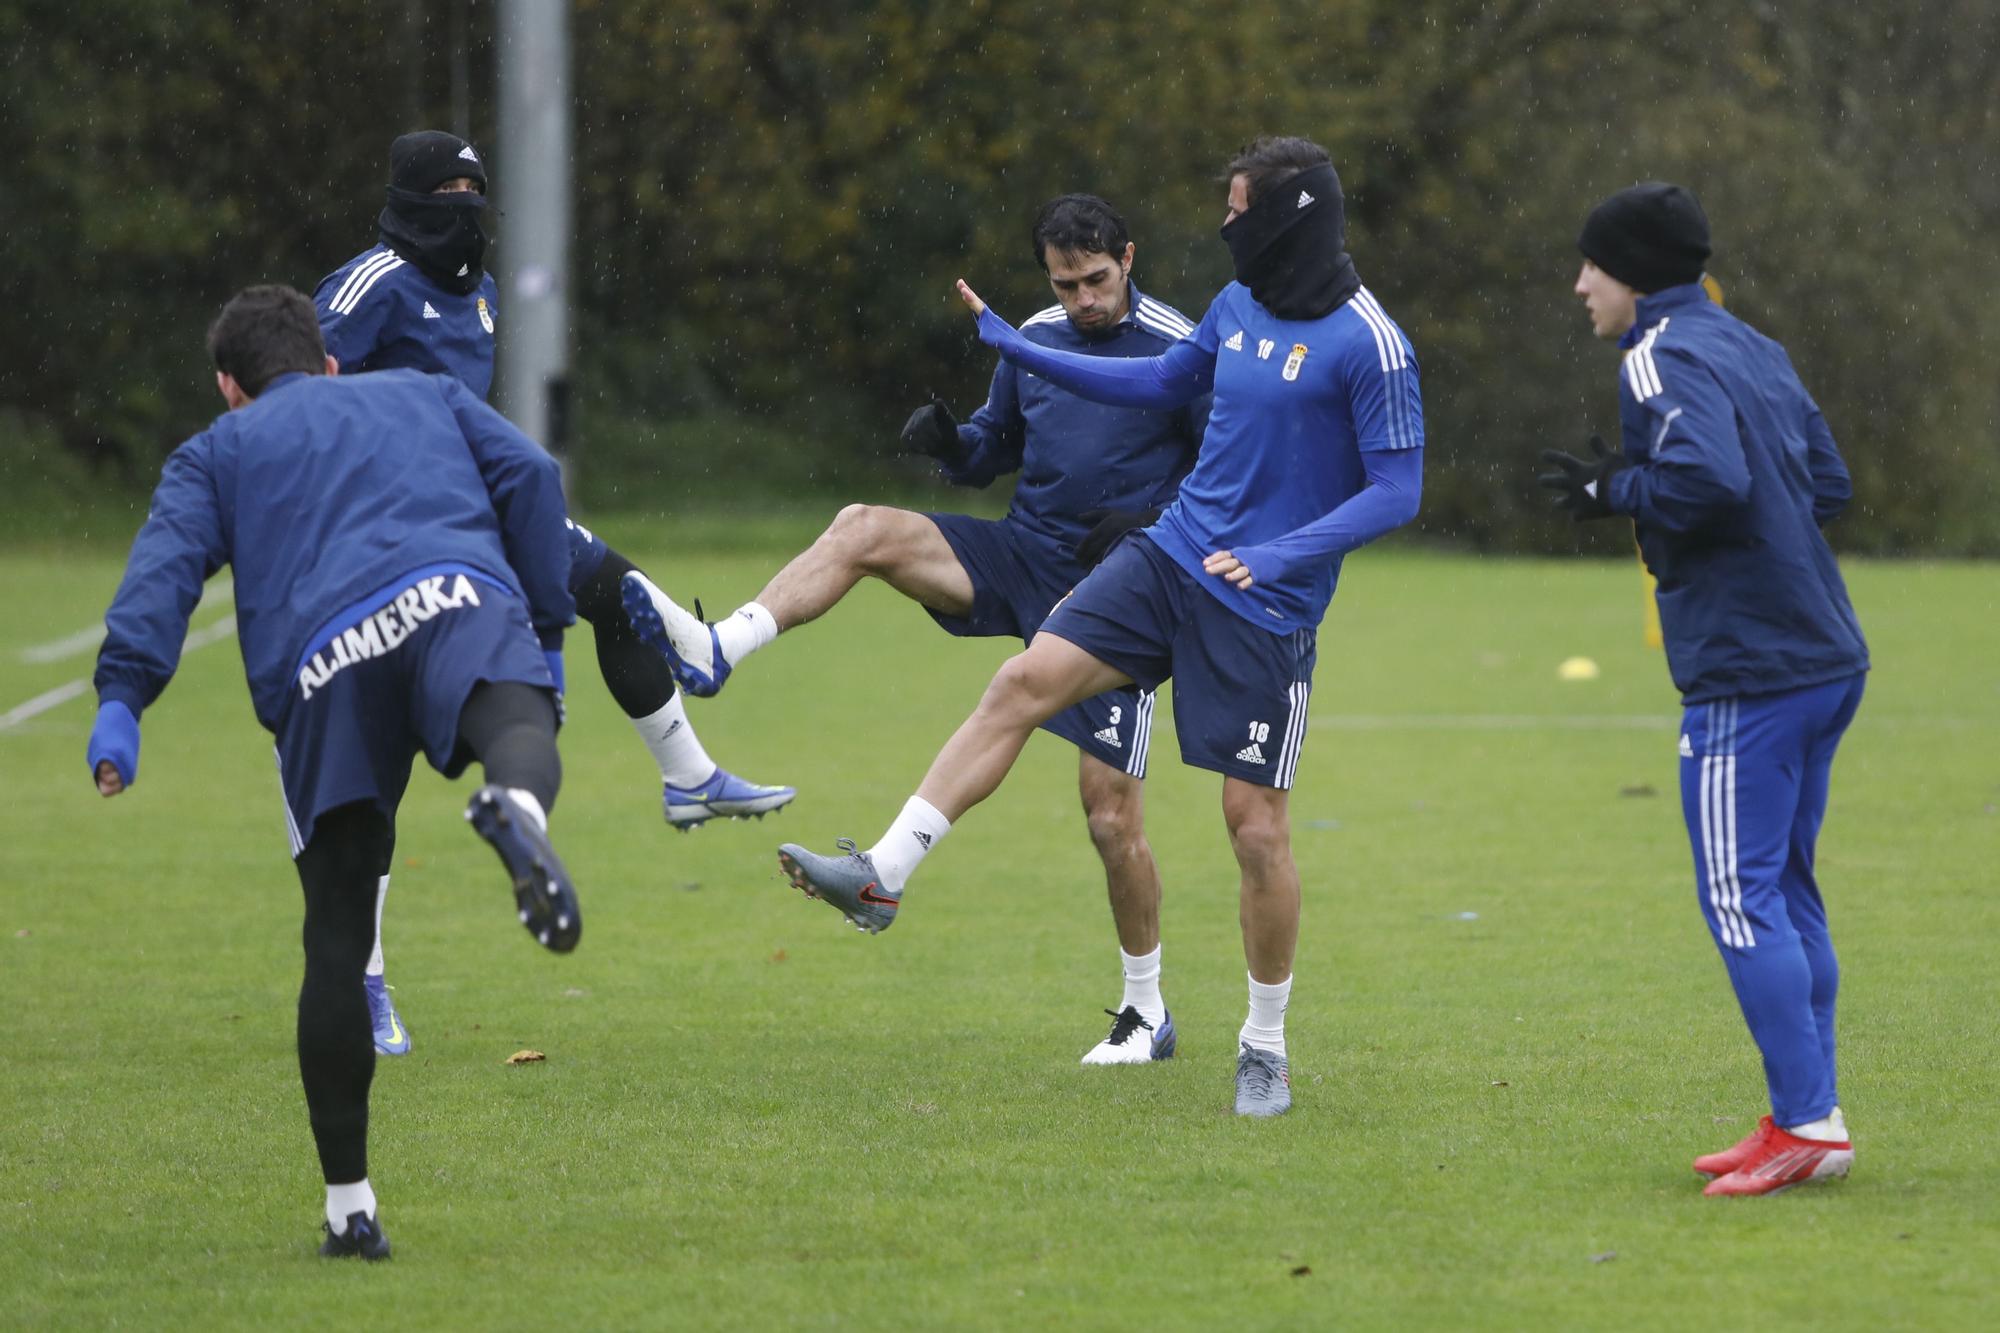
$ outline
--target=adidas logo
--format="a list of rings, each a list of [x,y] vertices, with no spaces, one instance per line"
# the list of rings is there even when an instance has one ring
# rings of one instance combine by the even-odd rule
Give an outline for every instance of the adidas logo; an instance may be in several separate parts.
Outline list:
[[[1297,200],[1296,208],[1303,209],[1315,202],[1315,198],[1302,189]]]
[[[1244,349],[1244,336],[1243,331],[1239,329],[1224,344],[1225,348],[1240,351]]]
[[[1238,761],[1262,765],[1267,762],[1258,743],[1253,742],[1237,752],[1235,757]]]
[[[457,154],[458,158],[472,162],[477,164],[479,160],[471,145],[464,145]]]
[[[1691,758],[1694,754],[1689,735],[1682,734],[1679,739],[1678,751],[1680,756],[1684,758]]]
[[[1122,750],[1122,743],[1119,738],[1116,726],[1109,726],[1095,732],[1093,738],[1100,742]]]
[[[422,316],[425,319],[438,319],[442,317],[427,300],[423,305]]]
[[[933,840],[932,836],[926,832],[918,830],[913,832],[913,835],[923,848],[928,850],[932,844]]]

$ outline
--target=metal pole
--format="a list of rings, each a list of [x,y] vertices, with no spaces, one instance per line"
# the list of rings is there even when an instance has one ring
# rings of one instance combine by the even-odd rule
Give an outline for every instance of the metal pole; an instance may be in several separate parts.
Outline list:
[[[559,455],[564,452],[570,327],[568,310],[571,173],[568,0],[501,0],[498,15],[499,125],[494,177],[500,214],[496,234],[500,407],[517,426]]]

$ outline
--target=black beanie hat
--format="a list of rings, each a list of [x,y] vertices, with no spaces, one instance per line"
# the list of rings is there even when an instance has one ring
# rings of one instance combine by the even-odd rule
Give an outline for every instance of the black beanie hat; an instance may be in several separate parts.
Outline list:
[[[1699,280],[1711,251],[1709,224],[1699,203],[1689,191],[1672,184],[1650,180],[1616,192],[1593,209],[1585,221],[1577,243],[1584,256],[1609,275],[1644,295]]]
[[[421,193],[429,193],[445,181],[460,177],[471,178],[483,193],[488,185],[483,163],[471,145],[457,136],[444,131],[426,130],[404,134],[394,141],[390,149],[391,187]]]

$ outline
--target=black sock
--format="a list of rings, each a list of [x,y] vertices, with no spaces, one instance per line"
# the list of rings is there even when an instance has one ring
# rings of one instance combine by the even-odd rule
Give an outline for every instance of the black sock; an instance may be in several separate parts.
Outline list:
[[[462,710],[459,722],[460,741],[482,764],[487,782],[506,788],[520,788],[533,794],[546,814],[553,811],[561,780],[561,764],[556,742],[556,717],[554,701],[545,690],[519,682],[482,682],[474,688]]]
[[[298,1003],[297,1046],[309,1117],[327,1183],[357,1182],[367,1176],[368,1103],[376,1056],[363,976],[374,941],[374,910],[379,877],[388,872],[393,842],[393,824],[373,803],[356,803],[320,815],[311,840],[295,861],[305,898],[304,942],[305,970]]]
[[[675,693],[675,684],[665,660],[641,641],[630,624],[622,602],[621,579],[636,568],[615,550],[608,550],[597,570],[574,590],[579,617],[592,626],[600,671],[610,693],[629,718],[648,717],[666,705]]]

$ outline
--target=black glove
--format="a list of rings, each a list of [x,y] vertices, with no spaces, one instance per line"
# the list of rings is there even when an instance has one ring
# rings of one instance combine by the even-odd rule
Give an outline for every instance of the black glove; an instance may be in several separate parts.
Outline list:
[[[901,432],[900,441],[904,452],[928,456],[950,467],[962,466],[968,455],[968,451],[957,430],[955,419],[940,399],[933,397],[932,401],[913,412]]]
[[[1608,450],[1601,436],[1593,434],[1588,441],[1594,457],[1587,460],[1558,450],[1544,450],[1540,456],[1543,463],[1552,465],[1559,470],[1540,474],[1538,484],[1555,492],[1557,507],[1569,511],[1575,521],[1579,522],[1612,516],[1615,512],[1609,502],[1609,479],[1630,465],[1622,453]]]
[[[1093,525],[1074,548],[1074,556],[1086,570],[1094,568],[1124,534],[1133,530],[1150,526],[1160,518],[1161,510],[1128,511],[1099,508],[1085,511],[1078,515],[1080,520]]]

